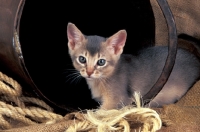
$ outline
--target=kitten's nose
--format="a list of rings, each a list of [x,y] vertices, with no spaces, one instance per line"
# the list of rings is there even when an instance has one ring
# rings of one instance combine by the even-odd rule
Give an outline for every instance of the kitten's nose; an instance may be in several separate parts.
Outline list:
[[[87,70],[86,71],[88,76],[89,76],[90,78],[91,74],[93,74],[94,70],[93,68],[87,68]]]
[[[92,71],[87,71],[87,75],[90,76],[92,76],[90,75],[94,72]]]

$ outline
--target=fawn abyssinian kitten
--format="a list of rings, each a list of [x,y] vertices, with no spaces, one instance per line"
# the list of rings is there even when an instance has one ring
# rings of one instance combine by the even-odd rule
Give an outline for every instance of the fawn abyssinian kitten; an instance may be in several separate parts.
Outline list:
[[[68,43],[69,54],[70,54],[73,64],[75,68],[86,80],[88,85],[91,90],[92,96],[95,100],[101,102],[101,108],[105,109],[109,109],[120,108],[125,105],[128,105],[132,103],[132,97],[134,92],[140,92],[141,95],[145,95],[155,83],[160,75],[164,66],[168,52],[168,47],[164,46],[157,46],[144,49],[139,54],[135,56],[126,54],[122,54],[126,39],[127,34],[125,30],[121,30],[116,33],[110,37],[106,38],[94,35],[95,36],[89,36],[83,35],[79,29],[72,23],[68,23],[67,29]],[[173,103],[180,99],[187,91],[197,80],[200,74],[200,63],[198,59],[192,54],[187,51],[182,49],[178,49],[177,54],[176,61],[172,72],[167,82],[161,91],[150,103],[150,107],[160,107],[165,104]]]

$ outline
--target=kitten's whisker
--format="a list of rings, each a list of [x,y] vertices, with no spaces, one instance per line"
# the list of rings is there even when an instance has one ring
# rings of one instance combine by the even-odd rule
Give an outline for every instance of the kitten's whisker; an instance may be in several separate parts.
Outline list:
[[[84,78],[80,75],[79,78],[76,79],[77,84]]]
[[[73,82],[77,82],[76,83],[82,79],[81,77],[83,76],[81,76],[79,71],[75,69],[66,69],[66,72],[64,73],[70,73],[64,78],[69,78],[65,81],[68,82],[69,80],[71,85]]]
[[[83,78],[81,75],[80,76],[77,81],[78,84]]]
[[[72,83],[78,79],[81,78],[81,75],[74,76],[74,78],[75,79],[71,80],[71,84]]]
[[[73,79],[75,77],[79,75],[78,73],[69,74],[68,76],[65,77],[68,78],[66,81],[67,83],[70,79]],[[69,77],[69,78],[68,77]]]
[[[76,73],[72,73],[66,76],[65,78],[67,78],[75,75],[79,75],[79,73],[75,72]]]

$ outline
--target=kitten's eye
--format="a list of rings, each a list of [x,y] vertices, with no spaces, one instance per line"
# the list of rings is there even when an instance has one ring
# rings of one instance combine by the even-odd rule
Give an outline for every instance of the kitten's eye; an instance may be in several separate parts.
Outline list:
[[[82,56],[79,56],[79,62],[84,64],[85,62],[86,64],[86,58]]]
[[[97,65],[101,66],[105,65],[106,61],[105,59],[101,59],[97,61]]]

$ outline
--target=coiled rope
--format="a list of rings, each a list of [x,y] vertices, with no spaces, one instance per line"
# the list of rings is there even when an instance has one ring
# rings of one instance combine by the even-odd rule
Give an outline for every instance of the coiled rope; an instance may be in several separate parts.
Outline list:
[[[10,121],[9,123],[9,118],[13,119],[16,121],[21,122],[27,125],[31,125],[39,123],[43,123],[48,122],[52,120],[59,120],[63,118],[61,115],[56,114],[52,112],[52,108],[46,104],[46,103],[41,100],[35,98],[22,96],[22,89],[19,83],[7,76],[1,72],[0,73],[0,122],[0,127],[3,129],[8,129],[12,128]],[[26,106],[25,103],[29,103],[34,104],[34,107],[32,106]],[[35,106],[36,104],[38,107]]]

